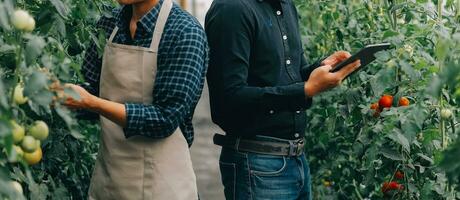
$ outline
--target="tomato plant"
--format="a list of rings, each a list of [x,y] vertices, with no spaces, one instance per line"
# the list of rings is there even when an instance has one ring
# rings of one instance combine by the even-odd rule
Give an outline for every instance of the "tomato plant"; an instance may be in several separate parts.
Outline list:
[[[62,90],[62,83],[72,82],[77,83],[83,81],[79,72],[83,59],[84,48],[91,41],[95,42],[99,48],[105,40],[104,33],[95,29],[97,20],[101,15],[111,15],[110,9],[114,2],[110,1],[70,0],[32,1],[16,0],[0,0],[0,139],[0,199],[85,199],[98,145],[98,125],[84,121],[77,121],[75,115],[61,104],[63,93],[78,98],[75,93],[67,89]]]
[[[457,142],[459,121],[458,102],[460,98],[460,1],[427,0],[421,1],[384,0],[380,1],[369,0],[323,1],[319,0],[305,1],[298,0],[297,4],[307,58],[312,61],[328,55],[337,50],[345,50],[355,52],[366,45],[376,43],[391,42],[393,49],[378,53],[376,61],[359,72],[345,80],[342,86],[314,98],[313,107],[308,110],[308,126],[306,135],[307,143],[306,148],[311,166],[315,199],[459,199],[460,195],[458,188],[460,163],[458,158],[460,146]],[[399,191],[389,193],[385,183],[390,187],[391,183],[404,185]],[[330,187],[323,187],[322,178],[335,183]],[[396,172],[405,172],[402,176]]]

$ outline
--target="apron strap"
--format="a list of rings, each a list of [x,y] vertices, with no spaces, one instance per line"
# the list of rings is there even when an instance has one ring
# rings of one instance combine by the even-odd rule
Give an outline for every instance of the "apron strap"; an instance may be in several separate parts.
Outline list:
[[[152,42],[150,48],[154,52],[158,52],[159,46],[164,29],[165,26],[171,10],[173,5],[173,4],[172,0],[165,0],[161,8],[156,24],[152,38]]]
[[[110,37],[108,41],[108,43],[112,43],[113,40],[117,33],[119,29],[118,26],[115,26],[114,30],[112,32]]]

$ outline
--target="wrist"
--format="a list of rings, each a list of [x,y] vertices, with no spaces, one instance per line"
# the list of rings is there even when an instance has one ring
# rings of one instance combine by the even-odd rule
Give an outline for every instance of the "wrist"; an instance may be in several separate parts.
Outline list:
[[[312,88],[312,85],[310,81],[306,81],[308,82],[305,82],[304,89],[306,98],[313,98],[311,97],[315,96],[316,92],[315,91],[313,86]]]
[[[88,99],[88,101],[87,101],[85,106],[86,108],[87,109],[94,112],[97,112],[98,108],[99,108],[100,102],[101,99],[93,95],[91,95]]]

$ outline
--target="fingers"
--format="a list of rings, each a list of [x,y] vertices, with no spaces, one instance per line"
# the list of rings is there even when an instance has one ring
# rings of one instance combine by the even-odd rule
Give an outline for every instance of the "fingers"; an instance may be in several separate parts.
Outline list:
[[[340,60],[344,60],[347,59],[352,56],[348,51],[336,51],[338,52],[334,53],[336,57]]]
[[[342,79],[346,77],[357,69],[361,66],[361,64],[360,60],[358,60],[346,66],[339,71],[337,72]]]
[[[330,72],[331,71],[333,67],[330,65],[326,65],[328,64],[318,67],[320,68],[326,72]]]

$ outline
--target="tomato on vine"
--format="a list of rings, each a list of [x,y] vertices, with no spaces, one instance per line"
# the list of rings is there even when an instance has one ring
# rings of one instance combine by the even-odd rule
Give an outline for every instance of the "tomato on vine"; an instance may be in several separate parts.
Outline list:
[[[394,176],[395,178],[400,180],[404,179],[404,172],[398,170],[395,174]]]
[[[28,134],[34,137],[35,139],[43,141],[44,140],[48,137],[49,133],[49,129],[46,123],[42,121],[36,121],[32,127],[28,130]]]
[[[10,123],[12,127],[12,134],[14,143],[17,144],[21,142],[25,136],[25,130],[23,126],[19,125],[16,121],[12,120]]]
[[[30,165],[34,165],[40,162],[42,158],[43,155],[42,150],[39,146],[36,150],[31,153],[24,153],[23,157],[27,164],[28,163]]]
[[[28,100],[28,98],[23,96],[25,95],[23,93],[24,87],[20,84],[18,84],[14,89],[13,93],[14,101],[17,105],[21,105],[26,103]]]
[[[21,146],[22,148],[26,153],[30,153],[34,152],[38,147],[39,149],[39,144],[37,140],[34,137],[30,136],[25,136],[23,140],[22,141]]]
[[[410,104],[410,103],[409,99],[405,97],[401,97],[398,102],[398,106],[401,106],[399,107],[404,106],[409,106]]]
[[[33,17],[26,11],[22,10],[16,10],[13,14],[12,19],[12,23],[15,28],[19,30],[29,31],[29,32],[34,30],[35,26],[35,21]]]
[[[393,96],[389,95],[384,95],[380,98],[379,102],[379,106],[382,108],[388,108],[392,107],[393,103]]]
[[[445,120],[449,120],[453,115],[453,114],[452,110],[445,108],[441,110],[441,118]]]
[[[384,193],[386,193],[392,190],[403,190],[404,188],[404,186],[403,185],[396,182],[397,181],[393,181],[391,182],[384,182],[382,186],[381,191]]]

